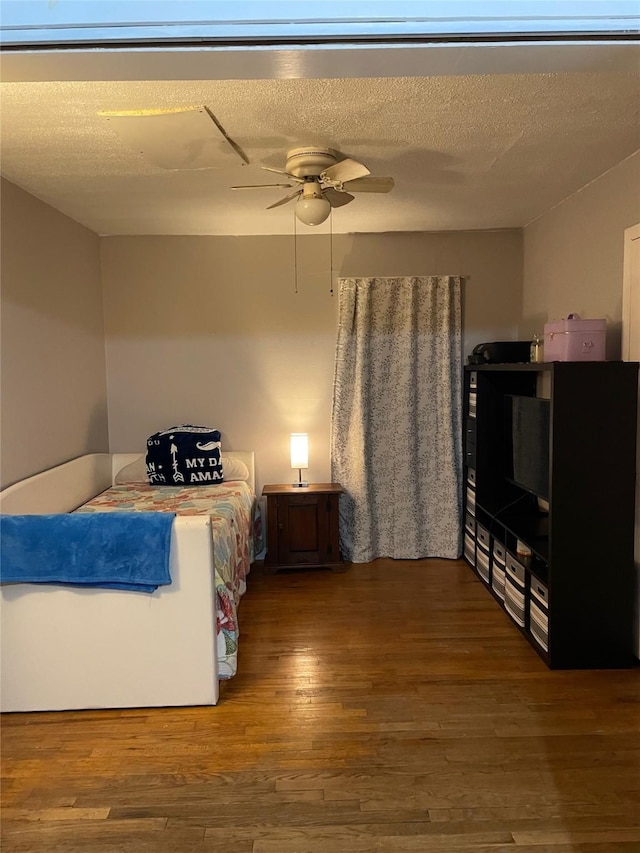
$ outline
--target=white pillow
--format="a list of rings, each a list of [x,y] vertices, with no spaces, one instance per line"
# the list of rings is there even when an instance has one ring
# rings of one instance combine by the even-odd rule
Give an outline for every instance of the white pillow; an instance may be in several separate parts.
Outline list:
[[[246,464],[239,458],[231,456],[226,456],[223,452],[222,457],[222,462],[224,481],[241,480],[248,481],[250,476],[249,470]]]
[[[132,483],[148,483],[146,468],[145,454],[143,454],[140,458],[122,468],[117,474],[114,481],[116,485]]]
[[[115,485],[134,483],[148,483],[145,457],[144,453],[140,458],[122,468],[116,475],[115,480]],[[248,468],[244,462],[239,458],[222,454],[222,460],[224,480],[227,481],[239,480],[248,481],[250,476]]]

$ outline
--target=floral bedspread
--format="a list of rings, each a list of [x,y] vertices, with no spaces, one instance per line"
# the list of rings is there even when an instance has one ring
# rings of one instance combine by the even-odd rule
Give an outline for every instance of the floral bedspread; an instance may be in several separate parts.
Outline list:
[[[240,599],[246,590],[246,579],[255,556],[262,546],[262,526],[257,502],[249,486],[243,480],[228,483],[190,487],[156,486],[137,484],[113,486],[76,510],[78,512],[138,511],[163,511],[174,512],[178,515],[208,515],[211,519],[215,573],[217,625],[217,650],[220,678],[229,678],[236,674],[239,629],[238,625],[237,610]]]

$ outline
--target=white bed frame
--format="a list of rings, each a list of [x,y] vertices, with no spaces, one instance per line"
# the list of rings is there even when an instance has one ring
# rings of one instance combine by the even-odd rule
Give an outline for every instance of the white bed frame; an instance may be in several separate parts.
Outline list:
[[[172,584],[149,594],[124,591],[16,584],[2,585],[0,592],[1,641],[0,708],[2,712],[216,704],[219,698],[213,546],[209,519],[205,516],[176,516],[172,531],[170,561]],[[111,486],[118,472],[142,454],[86,454],[0,491],[0,512],[7,514],[50,514],[70,512]],[[250,484],[255,491],[254,452],[234,451],[228,454],[243,459],[250,471]]]

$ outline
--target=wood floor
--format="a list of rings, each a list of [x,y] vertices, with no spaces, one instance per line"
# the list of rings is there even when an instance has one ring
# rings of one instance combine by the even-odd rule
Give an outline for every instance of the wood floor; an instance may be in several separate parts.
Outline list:
[[[409,851],[511,851],[515,853],[640,851],[640,671],[550,672],[466,566],[455,561],[379,561],[336,574],[320,571],[265,575],[255,567],[241,609],[240,675],[225,684],[218,707],[4,715],[2,719],[3,852],[16,853],[358,853]]]

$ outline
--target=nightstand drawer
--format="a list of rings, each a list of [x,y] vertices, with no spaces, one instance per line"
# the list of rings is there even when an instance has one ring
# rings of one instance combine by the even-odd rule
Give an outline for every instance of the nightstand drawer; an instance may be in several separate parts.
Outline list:
[[[284,496],[279,498],[280,502],[288,504],[290,506],[315,506],[318,502],[318,495],[312,494],[301,493],[299,494],[295,494]]]

